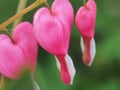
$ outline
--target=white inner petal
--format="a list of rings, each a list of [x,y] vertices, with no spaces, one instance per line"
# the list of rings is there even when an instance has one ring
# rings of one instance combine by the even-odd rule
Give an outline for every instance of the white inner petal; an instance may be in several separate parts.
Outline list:
[[[94,59],[96,52],[96,47],[94,38],[92,38],[90,42],[90,53],[91,59],[89,64],[87,65],[91,66],[94,60]]]
[[[65,56],[65,60],[69,74],[70,74],[71,80],[70,84],[74,83],[73,82],[73,81],[75,74],[76,71],[71,58],[68,54]],[[59,70],[60,70],[60,64],[57,58],[55,56],[56,60],[56,63]]]
[[[91,59],[89,64],[87,65],[90,66],[91,66],[93,62],[96,52],[96,47],[94,38],[93,37],[90,41],[90,55]],[[85,50],[83,39],[83,37],[81,37],[81,44],[80,42],[82,53],[84,53],[84,48]]]
[[[70,84],[74,83],[73,82],[73,81],[75,74],[76,71],[72,61],[71,57],[67,54],[65,58],[67,65],[70,75],[71,79],[71,83]]]
[[[83,37],[81,37],[80,42],[81,42],[80,44],[81,46],[81,50],[83,54],[84,51],[85,46],[84,48],[84,46]]]
[[[60,72],[60,64],[56,56],[55,55],[56,63],[57,67]]]

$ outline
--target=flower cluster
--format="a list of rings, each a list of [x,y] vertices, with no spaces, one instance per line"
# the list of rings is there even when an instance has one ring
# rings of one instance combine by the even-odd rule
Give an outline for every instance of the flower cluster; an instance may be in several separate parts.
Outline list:
[[[52,5],[51,8],[43,7],[38,10],[35,14],[33,20],[33,25],[27,22],[23,22],[18,25],[17,26],[14,31],[12,35],[10,36],[4,34],[0,34],[0,73],[5,76],[12,79],[17,79],[23,72],[26,69],[30,70],[31,74],[34,75],[34,73],[36,65],[38,47],[37,43],[44,49],[49,53],[54,55],[57,63],[57,66],[60,72],[60,76],[62,81],[66,84],[72,84],[75,73],[75,68],[71,58],[68,54],[69,44],[72,27],[72,26],[74,22],[74,11],[72,6],[69,0],[55,0]],[[81,48],[83,55],[83,60],[85,64],[90,65],[92,64],[95,54],[95,46],[94,33],[96,17],[96,3],[92,0],[88,0],[88,1],[84,6],[80,7],[75,17],[75,22],[77,27],[81,34]]]

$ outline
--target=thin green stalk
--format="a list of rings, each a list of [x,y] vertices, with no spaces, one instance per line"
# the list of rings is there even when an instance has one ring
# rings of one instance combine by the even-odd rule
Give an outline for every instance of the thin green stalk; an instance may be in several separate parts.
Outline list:
[[[7,77],[6,79],[6,77],[2,75],[1,77],[0,84],[0,90],[3,90],[6,84]]]
[[[84,5],[86,5],[86,0],[83,0]]]
[[[28,1],[29,0],[19,0],[18,8],[17,9],[16,14],[20,12],[25,8]],[[21,17],[16,20],[15,21],[13,24],[13,26],[12,30],[21,22],[23,17]]]

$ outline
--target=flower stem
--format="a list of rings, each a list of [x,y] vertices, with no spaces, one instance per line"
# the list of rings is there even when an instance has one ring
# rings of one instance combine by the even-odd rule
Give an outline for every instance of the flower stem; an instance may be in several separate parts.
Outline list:
[[[11,36],[11,34],[7,28],[4,28],[3,31],[5,31],[5,33],[9,36]],[[2,31],[3,30],[1,30],[1,31]]]
[[[14,21],[19,18],[25,14],[29,12],[38,6],[47,1],[45,0],[38,0],[35,2],[34,3],[23,10],[9,19],[0,25],[0,30],[2,30],[3,29]]]
[[[3,90],[6,84],[7,77],[6,79],[6,77],[2,75],[1,77],[0,84],[0,90]]]
[[[52,13],[50,5],[49,6],[48,2],[43,3],[45,4],[50,11],[53,16],[53,13]]]
[[[22,11],[26,6],[28,0],[19,0],[19,2],[16,14]],[[16,20],[15,21],[13,24],[13,29],[12,30],[22,21],[22,17],[21,17]]]
[[[49,4],[47,3],[49,2],[45,2],[45,5],[50,9],[51,8]]]
[[[83,0],[84,5],[86,5],[86,0]]]

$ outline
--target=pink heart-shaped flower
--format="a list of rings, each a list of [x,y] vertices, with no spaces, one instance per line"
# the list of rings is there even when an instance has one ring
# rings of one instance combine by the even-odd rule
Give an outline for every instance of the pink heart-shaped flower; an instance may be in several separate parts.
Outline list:
[[[74,16],[73,9],[71,5],[68,0],[64,0],[60,1],[61,0],[55,0],[52,5],[51,10],[50,10],[47,8],[40,8],[36,13],[33,20],[34,29],[34,33],[36,38],[39,43],[44,49],[52,54],[66,54],[67,50],[68,51],[70,35],[71,31],[71,28],[74,20]]]
[[[80,7],[76,14],[75,20],[76,24],[77,27],[80,32],[82,37],[81,38],[81,47],[83,55],[83,59],[84,63],[90,66],[92,63],[95,56],[96,50],[94,36],[95,29],[96,15],[97,8],[96,4],[94,0],[88,0],[88,1],[84,6]]]
[[[72,84],[73,79],[75,72],[75,70],[71,59],[67,53],[69,47],[69,43],[70,37],[72,26],[74,19],[74,14],[72,6],[69,1],[70,0],[55,0],[52,5],[51,9],[49,9],[45,7],[40,9],[35,13],[33,21],[34,31],[35,36],[39,44],[47,51],[52,54],[56,56],[57,65],[59,69],[61,74],[61,78],[64,83],[67,84]]]
[[[11,38],[8,36],[4,34],[0,34],[0,73],[4,75],[9,78],[14,79],[18,78],[23,72],[24,70],[29,69],[31,72],[33,74],[35,70],[37,57],[37,43],[34,37],[33,32],[33,28],[31,24],[27,22],[22,22],[24,23],[19,24],[15,29],[13,33]]]

